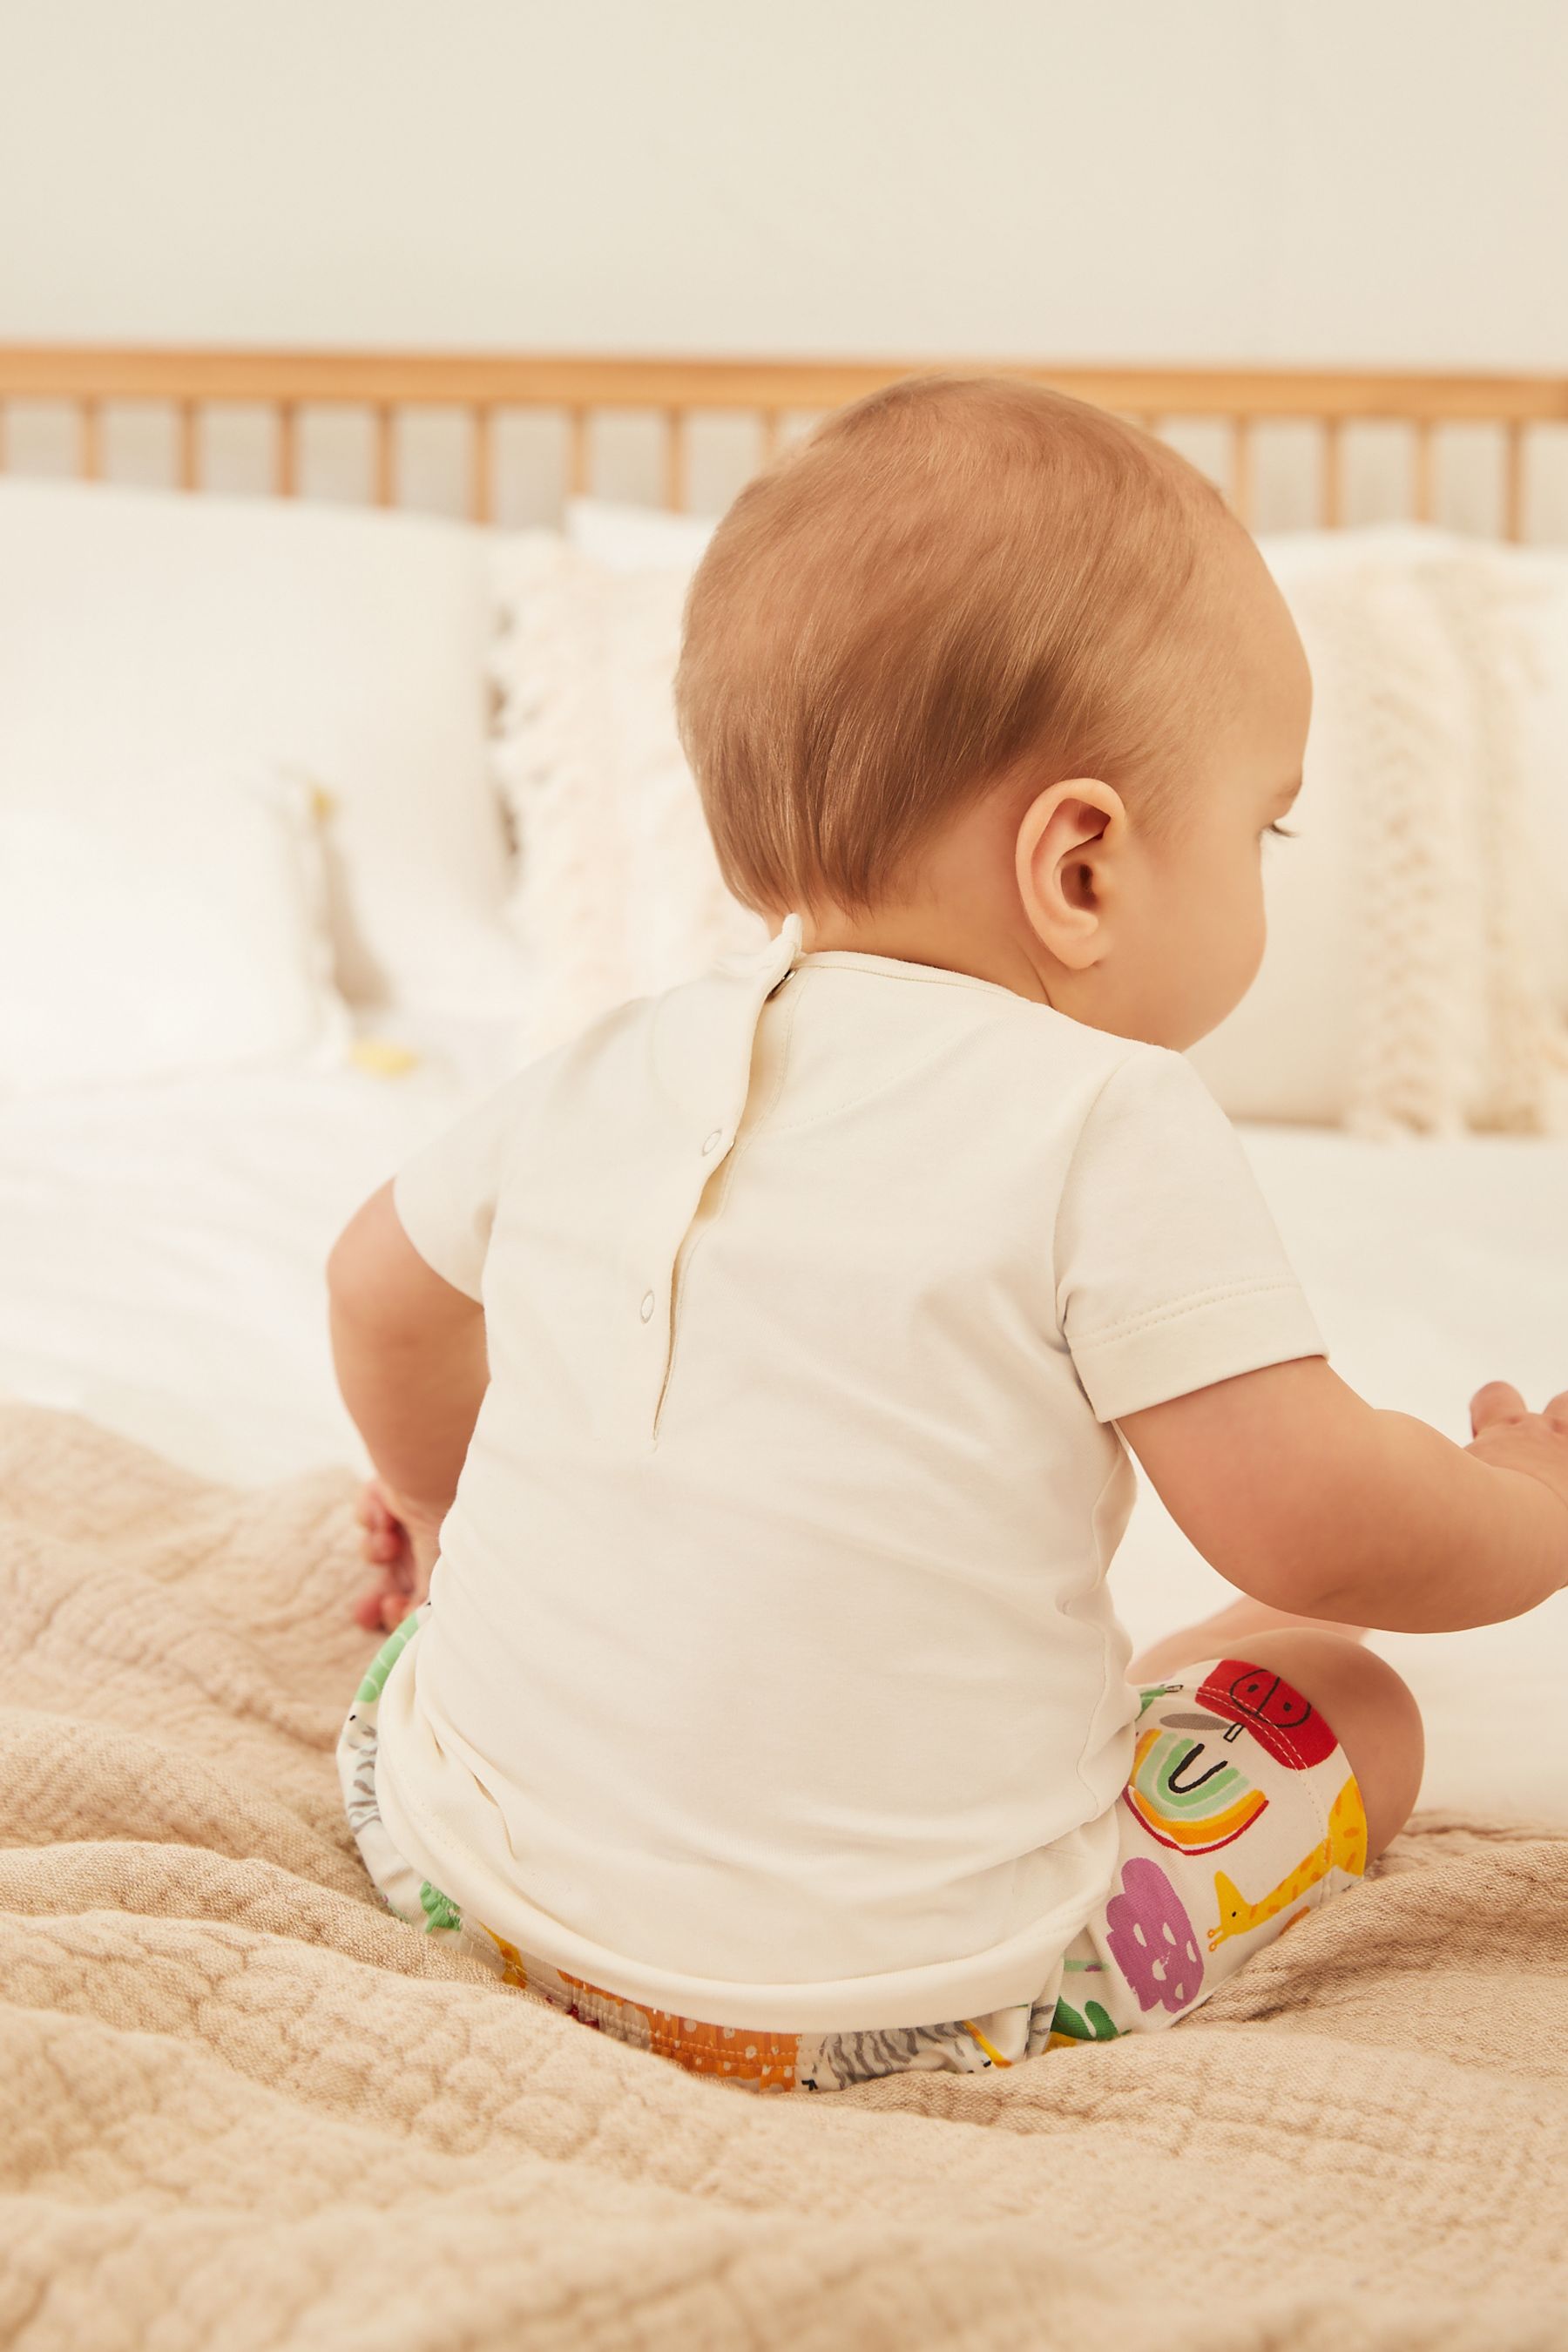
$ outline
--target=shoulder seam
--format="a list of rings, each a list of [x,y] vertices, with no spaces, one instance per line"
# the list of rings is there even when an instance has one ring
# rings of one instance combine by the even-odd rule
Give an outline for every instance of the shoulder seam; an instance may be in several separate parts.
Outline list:
[[[1095,1088],[1083,1111],[1058,1190],[1050,1243],[1051,1297],[1060,1325],[1058,1254],[1059,1225],[1062,1209],[1082,1145],[1083,1137],[1107,1088],[1134,1062],[1140,1052],[1163,1053],[1168,1049],[1151,1047],[1137,1040],[1123,1040],[1127,1050],[1120,1055]]]

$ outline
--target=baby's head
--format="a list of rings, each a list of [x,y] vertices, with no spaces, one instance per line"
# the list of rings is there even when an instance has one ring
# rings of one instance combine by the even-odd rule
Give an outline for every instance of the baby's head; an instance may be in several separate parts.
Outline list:
[[[1300,780],[1311,688],[1300,638],[1255,545],[1210,484],[1174,452],[1102,411],[1019,381],[934,378],[904,381],[839,412],[742,493],[718,528],[689,596],[676,698],[680,725],[726,881],[740,898],[770,917],[801,911],[809,944],[957,962],[1103,1029],[1181,1048],[1207,1033],[1250,985],[1262,953],[1261,840],[1289,805]]]

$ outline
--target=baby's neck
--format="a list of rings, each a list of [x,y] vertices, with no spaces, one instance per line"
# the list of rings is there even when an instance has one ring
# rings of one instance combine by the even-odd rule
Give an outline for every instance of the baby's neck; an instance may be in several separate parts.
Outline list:
[[[960,972],[1003,986],[1036,1002],[1048,1002],[1038,974],[1020,947],[1002,928],[986,929],[951,911],[925,904],[884,905],[862,915],[836,908],[803,916],[805,950],[807,953],[836,951],[878,956]]]

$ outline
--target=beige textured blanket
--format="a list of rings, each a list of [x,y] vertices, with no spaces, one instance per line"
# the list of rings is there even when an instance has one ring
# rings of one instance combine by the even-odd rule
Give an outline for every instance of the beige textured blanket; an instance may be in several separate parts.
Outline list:
[[[916,2076],[812,2101],[759,2101],[612,2042],[426,1944],[377,1908],[341,1821],[331,1748],[368,1643],[345,1614],[354,1573],[346,1473],[248,1493],[206,1486],[74,1418],[6,1405],[0,1432],[0,2345],[53,2347],[1561,2347],[1568,2343],[1568,1839],[1422,1820],[1380,1875],[1303,1925],[1182,2026],[978,2078]],[[1520,1737],[1563,1738],[1560,1725],[1521,1724]]]

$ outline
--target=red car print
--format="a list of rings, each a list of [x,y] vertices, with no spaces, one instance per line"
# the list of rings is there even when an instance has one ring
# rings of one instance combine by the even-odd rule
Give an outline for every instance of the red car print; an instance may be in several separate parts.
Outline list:
[[[1268,1753],[1289,1769],[1306,1769],[1328,1758],[1339,1743],[1323,1717],[1300,1693],[1272,1670],[1234,1659],[1223,1659],[1197,1692],[1197,1704],[1240,1727],[1249,1729]]]

